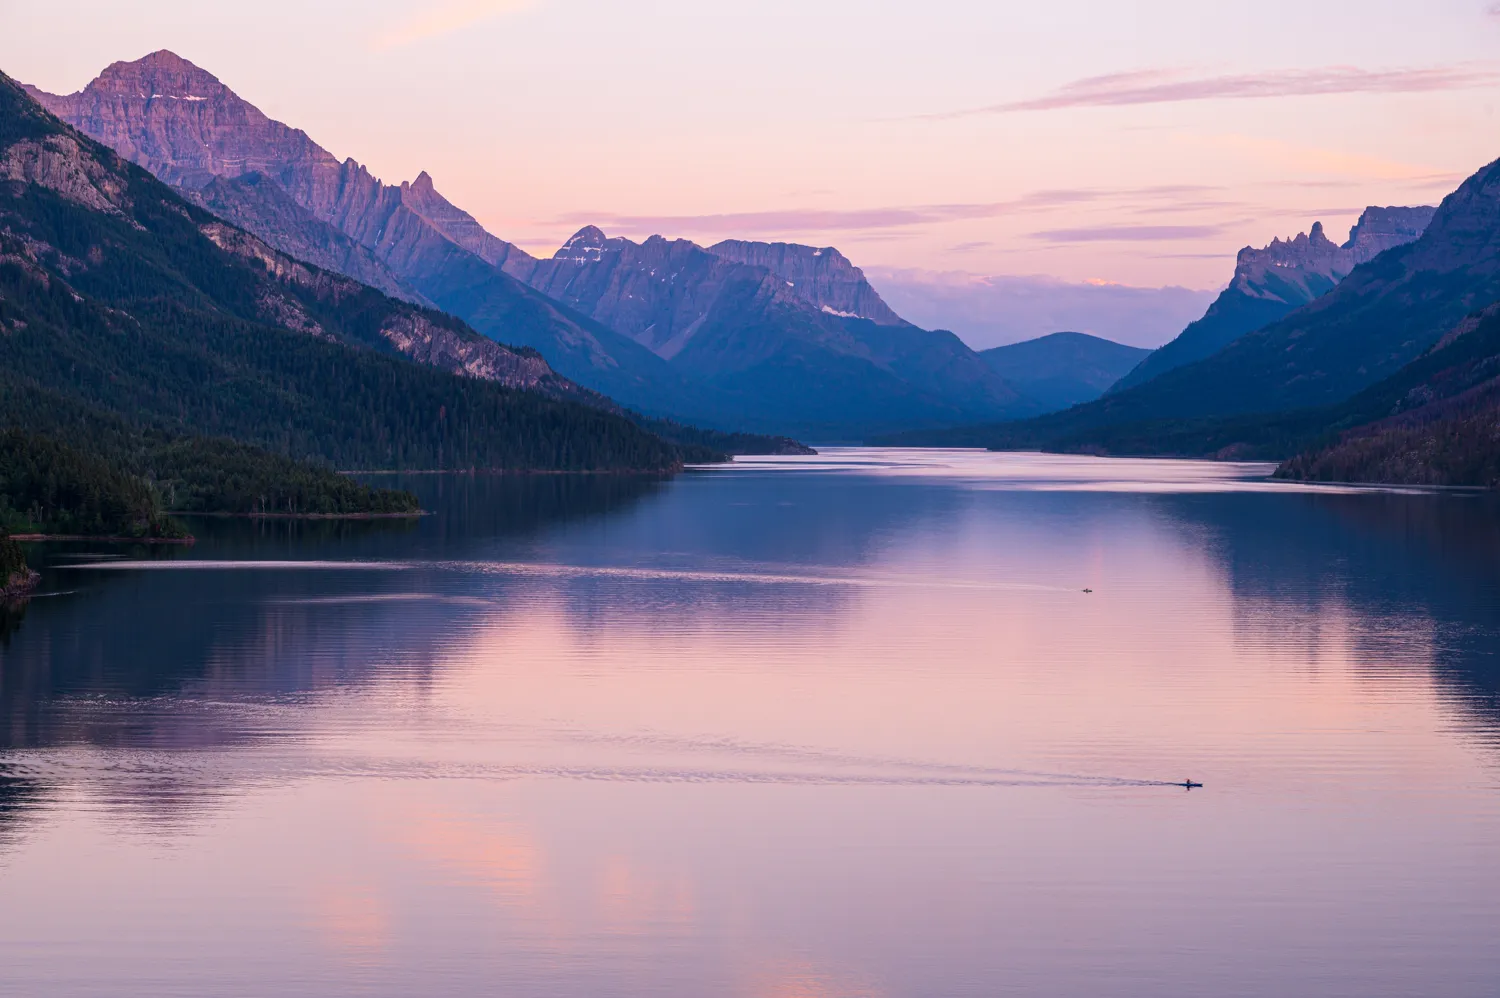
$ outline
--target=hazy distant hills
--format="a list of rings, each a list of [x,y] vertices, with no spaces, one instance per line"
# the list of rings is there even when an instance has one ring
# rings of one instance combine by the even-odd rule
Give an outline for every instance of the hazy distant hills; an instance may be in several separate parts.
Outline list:
[[[296,458],[315,458],[342,467],[670,470],[691,453],[639,428],[594,393],[556,375],[536,351],[502,346],[449,315],[396,300],[346,277],[304,264],[182,198],[171,188],[49,115],[9,79],[0,74],[0,424],[25,431],[50,433],[88,448],[136,437],[228,437]]]
[[[540,260],[484,230],[474,218],[441,196],[426,173],[399,187],[382,183],[352,159],[339,161],[304,133],[268,118],[210,74],[167,51],[112,66],[76,95],[32,93],[53,112],[284,252],[357,278],[396,296],[440,307],[497,340],[536,348],[559,373],[647,413],[682,417],[728,428],[854,439],[873,431],[956,424],[1039,412],[952,333],[925,331],[899,319],[849,261],[832,248],[728,241],[710,249],[658,237],[638,244],[586,229],[551,259]]]
[[[1218,292],[1180,287],[1136,287],[1104,281],[1071,281],[1035,275],[983,275],[966,272],[868,266],[863,271],[878,288],[884,301],[900,315],[923,327],[951,329],[977,350],[1023,341],[1060,330],[1076,330],[1124,344],[1152,349],[1162,345],[1204,314]]]
[[[1367,207],[1342,247],[1327,239],[1320,221],[1309,231],[1284,242],[1278,238],[1262,249],[1246,247],[1239,252],[1232,280],[1202,318],[1186,327],[1180,335],[1153,353],[1111,389],[1116,392],[1143,383],[1172,369],[1209,357],[1242,336],[1275,321],[1332,289],[1356,267],[1387,249],[1413,241],[1421,235],[1436,209],[1431,207]]]
[[[1124,375],[1137,367],[1151,351],[1076,332],[1059,332],[1031,340],[985,350],[979,354],[991,368],[1024,396],[1038,405],[1043,412],[1055,411],[1098,398]]]

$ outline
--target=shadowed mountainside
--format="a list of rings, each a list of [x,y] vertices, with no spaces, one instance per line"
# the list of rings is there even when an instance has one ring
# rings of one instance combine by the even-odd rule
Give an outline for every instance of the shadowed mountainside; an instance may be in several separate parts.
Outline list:
[[[1277,239],[1262,249],[1246,247],[1239,252],[1232,280],[1200,319],[1186,327],[1178,337],[1152,353],[1110,390],[1117,391],[1141,384],[1165,372],[1208,357],[1248,333],[1268,325],[1332,289],[1356,267],[1389,249],[1418,239],[1436,209],[1429,207],[1368,207],[1351,230],[1348,241],[1339,247],[1326,237],[1321,223],[1314,223],[1311,230],[1286,241]]]
[[[1055,411],[1099,397],[1124,374],[1136,367],[1150,351],[1079,332],[1058,332],[1034,339],[982,351],[979,356],[1002,378],[1024,396],[1038,404],[1040,411]]]

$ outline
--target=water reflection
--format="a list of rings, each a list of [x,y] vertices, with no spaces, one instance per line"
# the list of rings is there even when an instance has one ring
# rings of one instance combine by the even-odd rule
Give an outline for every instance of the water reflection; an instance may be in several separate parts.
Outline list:
[[[206,522],[198,547],[131,562],[76,549],[54,552],[51,571],[79,593],[35,602],[0,654],[0,889],[0,986],[82,995],[111,985],[148,993],[409,994],[1116,994],[1291,993],[1478,995],[1500,970],[1486,930],[1500,914],[1496,667],[1500,523],[1490,499],[1270,488],[1250,468],[1030,457],[859,453],[683,475],[672,481],[431,477],[410,480],[436,514],[410,526]],[[1209,785],[1188,795],[1160,783],[1192,775]]]

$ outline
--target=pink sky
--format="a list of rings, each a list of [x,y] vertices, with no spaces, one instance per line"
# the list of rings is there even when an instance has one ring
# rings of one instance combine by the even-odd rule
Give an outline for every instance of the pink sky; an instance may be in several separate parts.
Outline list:
[[[262,109],[394,183],[428,169],[443,192],[500,236],[546,254],[587,221],[631,237],[657,232],[709,242],[731,235],[838,245],[860,265],[1208,288],[1227,280],[1236,248],[1304,230],[1316,218],[1341,235],[1364,205],[1432,203],[1500,151],[1494,112],[1500,89],[1500,19],[1483,0],[1222,4],[1178,2],[789,2],[732,5],[672,0],[458,0],[301,3],[267,0],[254,11],[171,0],[146,6],[71,0],[42,5],[0,0],[0,70],[58,93],[80,89],[108,62],[168,47],[214,73]]]

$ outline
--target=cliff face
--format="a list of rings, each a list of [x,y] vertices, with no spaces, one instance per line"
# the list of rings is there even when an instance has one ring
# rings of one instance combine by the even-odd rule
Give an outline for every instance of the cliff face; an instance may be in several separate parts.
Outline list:
[[[1265,326],[1327,293],[1355,269],[1387,250],[1417,240],[1431,220],[1435,207],[1368,207],[1341,246],[1328,239],[1320,222],[1315,222],[1309,231],[1288,240],[1275,239],[1263,248],[1246,247],[1240,250],[1232,280],[1200,320],[1189,325],[1177,338],[1154,352],[1110,389],[1115,392],[1144,383],[1168,371],[1208,357],[1248,333]]]
[[[216,215],[243,229],[272,234],[278,248],[294,257],[325,269],[341,273],[391,296],[418,304],[429,304],[422,296],[397,276],[368,248],[332,225],[313,217],[308,210],[296,202],[274,181],[259,173],[246,173],[234,178],[216,177],[200,189],[185,191],[190,198]]]
[[[787,283],[797,296],[831,314],[869,319],[881,325],[899,325],[905,323],[882,299],[866,279],[864,273],[833,247],[818,248],[796,244],[726,240],[709,247],[708,251],[725,259],[764,268]]]
[[[48,110],[90,136],[104,142],[126,159],[149,170],[168,183],[197,189],[216,177],[258,172],[275,175],[292,166],[304,171],[335,169],[338,162],[303,132],[270,119],[238,97],[217,78],[172,53],[161,50],[135,62],[118,62],[109,66],[84,90],[68,96],[51,95],[30,87],[25,89]]]
[[[667,360],[675,358],[705,327],[711,327],[723,301],[752,299],[790,304],[799,301],[786,285],[765,269],[732,262],[687,241],[653,236],[639,244],[625,238],[609,238],[599,228],[589,225],[570,238],[549,260],[535,261],[528,280],[534,288],[629,336]]]

